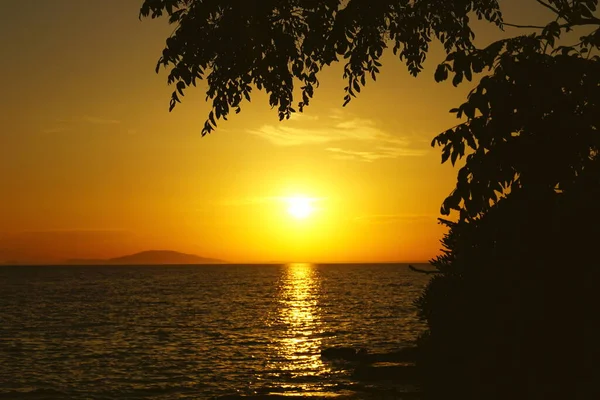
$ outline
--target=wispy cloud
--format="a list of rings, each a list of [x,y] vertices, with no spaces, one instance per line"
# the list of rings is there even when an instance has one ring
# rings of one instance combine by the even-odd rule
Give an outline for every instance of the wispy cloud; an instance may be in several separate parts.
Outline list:
[[[295,121],[314,121],[319,120],[319,116],[306,114],[307,113],[301,113],[297,112],[292,114],[291,113],[290,120]]]
[[[347,140],[364,141],[379,141],[383,143],[406,144],[406,142],[383,131],[376,127],[375,123],[371,120],[354,118],[354,119],[342,121],[334,119],[321,123],[316,128],[313,123],[309,126],[298,126],[293,120],[280,122],[278,125],[264,125],[257,130],[250,130],[249,132],[271,142],[276,145],[285,146],[308,145],[343,141]]]
[[[381,214],[379,215],[367,215],[354,218],[355,222],[367,224],[387,224],[399,222],[422,222],[434,220],[438,217],[431,215],[416,215],[394,214]]]
[[[288,146],[338,144],[325,149],[330,153],[334,153],[334,157],[340,159],[352,159],[369,162],[386,158],[395,158],[407,156],[423,156],[427,151],[420,142],[417,148],[412,141],[414,135],[391,134],[382,129],[373,121],[369,119],[351,117],[336,111],[324,119],[295,117],[290,120],[281,122],[276,125],[264,125],[259,128],[248,132],[268,141],[277,146]]]
[[[250,130],[249,133],[256,135],[278,146],[286,146],[309,145],[320,144],[343,139],[344,137],[336,136],[336,132],[323,129],[308,129],[284,125],[280,126],[265,125],[257,130]]]
[[[345,118],[345,114],[344,111],[338,108],[331,108],[329,112],[329,117],[333,119],[340,120]]]
[[[334,158],[342,160],[357,160],[367,162],[371,162],[382,159],[392,159],[400,157],[413,156],[423,156],[427,151],[400,147],[392,147],[390,146],[386,147],[380,146],[370,151],[362,151],[338,148],[336,147],[326,148],[327,151],[334,153]]]

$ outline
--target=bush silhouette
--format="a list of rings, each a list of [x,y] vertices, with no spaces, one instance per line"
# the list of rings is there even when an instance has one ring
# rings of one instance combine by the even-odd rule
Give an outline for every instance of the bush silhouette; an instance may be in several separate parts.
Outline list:
[[[580,176],[569,192],[559,193],[553,190],[531,192],[523,187],[501,200],[479,219],[448,224],[451,228],[443,241],[449,253],[432,261],[443,273],[434,277],[417,302],[422,317],[428,321],[429,331],[420,341],[423,352],[420,364],[425,377],[427,390],[432,398],[492,399],[511,398],[544,399],[565,398],[590,399],[600,396],[597,381],[600,371],[597,359],[600,355],[598,306],[600,302],[600,270],[595,248],[600,237],[600,219],[597,209],[600,199],[599,165]]]

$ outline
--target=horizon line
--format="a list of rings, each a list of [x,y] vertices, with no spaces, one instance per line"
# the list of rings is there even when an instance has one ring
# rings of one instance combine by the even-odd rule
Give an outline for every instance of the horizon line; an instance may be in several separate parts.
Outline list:
[[[0,263],[0,265],[5,267],[12,266],[70,266],[74,267],[79,266],[206,266],[229,265],[278,265],[301,264],[328,265],[338,265],[369,264],[375,265],[384,264],[431,264],[430,261],[419,260],[421,261],[328,261],[324,262],[292,261],[283,262],[275,261],[264,261],[231,262],[226,261],[215,263],[126,263],[101,263],[103,262],[85,264],[62,262],[64,263],[48,262],[29,262],[9,261]]]

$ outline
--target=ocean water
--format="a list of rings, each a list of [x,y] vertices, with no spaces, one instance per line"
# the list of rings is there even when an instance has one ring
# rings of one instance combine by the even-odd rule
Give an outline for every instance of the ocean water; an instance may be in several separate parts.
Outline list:
[[[424,328],[412,303],[427,282],[426,276],[412,272],[404,264],[340,265],[287,264],[283,265],[22,267],[0,267],[0,399],[208,399],[226,395],[332,395],[351,392],[355,386],[349,365],[327,363],[320,358],[321,349],[334,346],[364,347],[370,352],[392,351],[410,344]]]

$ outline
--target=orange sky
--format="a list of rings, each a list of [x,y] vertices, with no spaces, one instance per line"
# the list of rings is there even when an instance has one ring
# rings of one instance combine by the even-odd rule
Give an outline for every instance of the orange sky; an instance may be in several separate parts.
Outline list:
[[[69,258],[112,257],[149,249],[169,249],[237,262],[289,261],[339,262],[428,260],[437,254],[443,230],[436,222],[441,202],[453,187],[456,171],[449,165],[440,165],[440,151],[429,146],[434,135],[458,123],[447,110],[460,104],[474,84],[454,88],[450,83],[435,84],[432,70],[441,59],[440,48],[435,45],[424,73],[415,80],[391,53],[385,57],[381,76],[344,109],[340,64],[321,73],[321,87],[303,115],[281,123],[263,95],[256,93],[240,114],[220,123],[216,133],[201,139],[200,131],[210,106],[204,103],[204,88],[188,91],[184,101],[171,113],[167,112],[171,88],[166,85],[166,73],[154,74],[154,66],[171,29],[165,21],[137,20],[141,0],[19,0],[1,5],[0,36],[2,93],[0,104],[0,263],[9,260],[48,262]],[[504,0],[506,21],[514,23],[543,23],[549,15],[532,0]],[[314,199],[315,213],[299,221],[287,213],[284,198],[300,194]],[[482,45],[501,36],[492,28],[477,23],[478,40]]]

